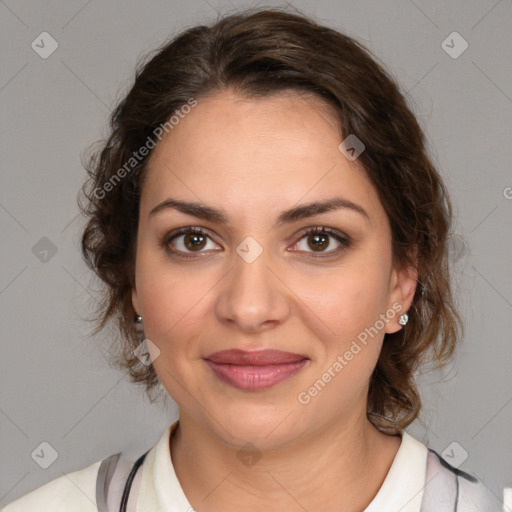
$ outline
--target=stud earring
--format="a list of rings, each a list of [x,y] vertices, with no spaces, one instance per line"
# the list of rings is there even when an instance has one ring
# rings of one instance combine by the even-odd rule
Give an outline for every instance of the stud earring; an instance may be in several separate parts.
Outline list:
[[[142,341],[145,337],[144,332],[144,328],[142,322],[142,316],[136,314],[134,320],[135,330],[140,341]]]
[[[408,320],[408,315],[409,314],[405,313],[399,316],[398,323],[403,326],[404,326],[407,324]]]

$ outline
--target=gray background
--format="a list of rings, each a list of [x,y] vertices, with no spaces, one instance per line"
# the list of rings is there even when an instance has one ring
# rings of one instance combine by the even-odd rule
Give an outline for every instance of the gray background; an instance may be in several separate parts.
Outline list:
[[[55,478],[86,466],[124,448],[141,452],[156,443],[166,426],[176,418],[176,408],[170,399],[152,407],[140,388],[130,384],[125,375],[110,368],[101,349],[107,336],[88,337],[90,326],[81,319],[89,311],[93,281],[81,258],[78,245],[82,219],[78,214],[75,197],[85,175],[79,158],[87,146],[104,134],[109,110],[131,84],[137,59],[177,31],[240,7],[259,4],[253,2],[217,3],[212,0],[162,1],[4,1],[0,2],[0,32],[2,40],[2,70],[0,92],[2,156],[0,206],[1,245],[0,300],[2,335],[0,423],[1,432],[0,455],[1,465],[0,506]],[[457,441],[451,457],[469,456],[460,467],[474,473],[499,495],[503,486],[512,486],[512,322],[511,224],[512,200],[511,146],[512,92],[511,1],[386,0],[342,1],[319,0],[314,3],[292,2],[299,9],[367,44],[397,77],[427,133],[435,161],[446,180],[456,206],[457,232],[467,240],[453,244],[458,298],[468,333],[445,377],[433,374],[420,377],[425,406],[422,418],[407,430],[438,453]],[[30,46],[43,30],[49,32],[59,45],[54,54],[43,60]],[[47,469],[42,469],[30,455],[45,440],[58,452],[58,459]],[[440,44],[455,30],[470,44],[459,58],[449,57]],[[46,236],[58,251],[45,256],[39,251],[49,245]]]

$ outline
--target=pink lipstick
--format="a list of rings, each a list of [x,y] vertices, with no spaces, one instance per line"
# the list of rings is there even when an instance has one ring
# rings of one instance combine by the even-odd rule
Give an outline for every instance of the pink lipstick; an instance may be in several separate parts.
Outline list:
[[[268,349],[249,352],[237,349],[231,349],[214,353],[206,357],[205,361],[220,379],[237,388],[250,391],[255,391],[269,388],[283,381],[296,374],[310,360],[304,355],[281,351],[273,349]]]

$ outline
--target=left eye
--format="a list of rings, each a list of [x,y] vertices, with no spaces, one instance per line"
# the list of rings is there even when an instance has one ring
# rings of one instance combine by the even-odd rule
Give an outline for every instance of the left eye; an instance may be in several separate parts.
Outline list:
[[[321,227],[310,229],[309,230],[303,233],[299,241],[295,245],[300,250],[304,250],[308,253],[307,248],[311,248],[313,253],[327,253],[329,254],[336,253],[350,246],[349,238],[329,228]],[[337,241],[339,247],[329,250],[325,250],[331,245],[330,241],[333,239]],[[306,249],[300,248],[300,244],[303,239],[305,243]],[[314,255],[314,257],[321,257],[323,256],[318,256]]]
[[[196,228],[190,227],[191,228],[186,228],[171,236],[166,237],[163,242],[166,247],[170,246],[172,241],[182,239],[181,243],[176,245],[181,245],[181,247],[175,248],[169,248],[170,251],[175,254],[182,252],[186,253],[187,251],[194,252],[202,252],[201,249],[204,249],[205,240],[210,238],[206,232],[200,228]]]

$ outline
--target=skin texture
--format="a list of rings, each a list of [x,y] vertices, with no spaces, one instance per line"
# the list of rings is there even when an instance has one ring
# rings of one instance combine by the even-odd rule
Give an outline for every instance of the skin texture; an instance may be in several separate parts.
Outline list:
[[[136,260],[136,278],[131,300],[136,312],[143,317],[145,335],[160,352],[149,350],[159,379],[180,410],[180,426],[171,440],[172,459],[181,484],[192,506],[198,511],[265,510],[331,510],[360,511],[370,503],[380,487],[399,448],[401,437],[381,434],[366,418],[366,402],[370,377],[377,361],[384,335],[403,328],[397,322],[399,314],[408,310],[414,295],[417,275],[413,267],[393,268],[390,226],[376,191],[358,163],[349,161],[337,147],[343,139],[335,115],[320,98],[289,91],[261,99],[249,99],[225,89],[202,99],[156,147],[151,156],[141,198]],[[310,360],[301,371],[270,389],[253,392],[237,389],[219,380],[202,359],[210,353],[229,348],[252,350],[272,348],[306,355]],[[393,305],[404,308],[386,323],[308,404],[299,403],[298,394],[309,389],[347,351],[358,334],[376,323]],[[275,223],[280,212],[298,205],[340,196],[363,207],[369,218],[346,207],[280,226]],[[169,208],[148,217],[150,209],[170,197],[223,209],[230,220],[229,225],[201,219]],[[178,235],[167,247],[192,255],[191,259],[172,257],[161,242],[172,230],[189,226],[204,227],[209,236],[198,250],[184,243],[188,235]],[[346,249],[332,236],[321,253],[303,230],[319,226],[328,227],[351,239]],[[251,264],[238,255],[235,249],[250,235],[264,250]],[[256,464],[244,464],[237,455],[247,442],[255,446],[259,459]]]

